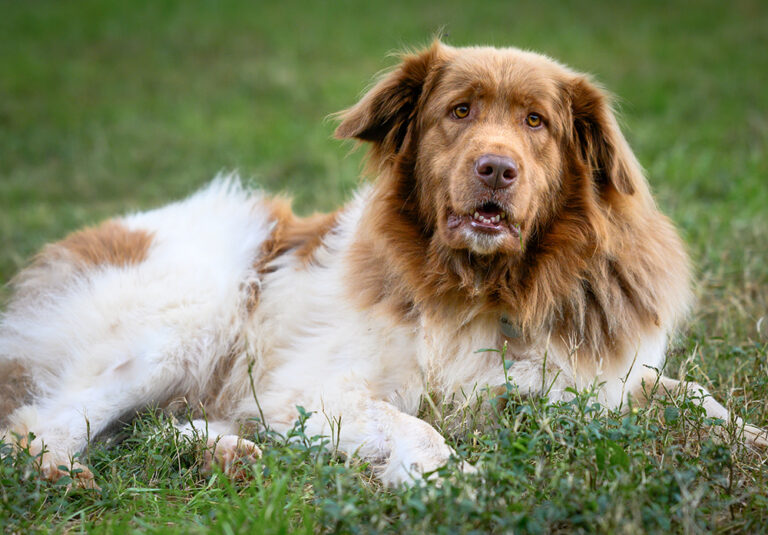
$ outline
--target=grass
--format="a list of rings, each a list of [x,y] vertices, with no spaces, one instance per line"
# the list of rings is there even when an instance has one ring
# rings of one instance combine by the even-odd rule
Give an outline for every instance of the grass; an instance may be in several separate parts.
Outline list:
[[[90,1],[37,1],[0,3],[0,283],[6,282],[42,244],[112,214],[154,206],[196,190],[219,170],[236,168],[270,191],[292,193],[301,212],[328,209],[345,200],[358,182],[360,154],[333,140],[327,115],[353,103],[373,74],[395,61],[385,55],[406,45],[424,45],[442,27],[450,44],[515,45],[544,52],[594,75],[618,96],[626,132],[664,209],[679,225],[697,265],[699,305],[670,355],[668,371],[702,382],[752,423],[768,426],[768,87],[768,7],[760,1],[644,2],[483,2],[338,2]],[[403,532],[636,533],[759,532],[768,524],[766,454],[747,451],[731,436],[715,441],[704,417],[688,399],[622,414],[603,411],[587,393],[566,405],[552,405],[541,399],[519,400],[511,393],[505,404],[446,432],[461,455],[481,464],[481,477],[460,477],[449,465],[443,484],[393,491],[381,488],[366,466],[332,457],[313,436],[289,443],[280,436],[259,436],[266,456],[246,483],[201,474],[199,446],[179,439],[163,415],[147,412],[121,433],[122,443],[93,443],[87,453],[103,491],[89,492],[39,482],[26,456],[0,458],[0,526],[7,533],[156,531],[174,533]]]

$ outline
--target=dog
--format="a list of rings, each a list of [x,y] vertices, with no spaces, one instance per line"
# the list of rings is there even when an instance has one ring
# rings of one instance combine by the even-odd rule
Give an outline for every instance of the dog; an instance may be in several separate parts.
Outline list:
[[[95,486],[91,471],[72,460],[92,436],[147,406],[169,407],[180,397],[199,414],[178,427],[187,435],[202,434],[210,447],[209,462],[227,469],[234,458],[256,459],[262,452],[244,436],[261,426],[285,433],[297,420],[299,405],[312,413],[304,424],[307,436],[336,434],[339,451],[370,461],[385,485],[410,484],[446,463],[454,452],[432,426],[415,415],[427,391],[445,397],[512,383],[523,395],[538,395],[545,384],[552,401],[571,399],[574,389],[594,388],[602,405],[619,409],[631,398],[648,401],[652,384],[667,392],[687,387],[711,416],[738,423],[749,441],[766,445],[765,433],[734,418],[700,386],[660,376],[667,344],[692,304],[691,271],[685,248],[671,221],[658,211],[640,166],[620,130],[606,93],[587,77],[541,55],[512,48],[455,48],[437,41],[424,50],[407,54],[353,106],[337,115],[336,137],[369,143],[368,170],[376,177],[337,212],[298,218],[287,201],[247,189],[234,177],[222,177],[184,201],[88,227],[48,246],[12,281],[14,291],[0,322],[0,362],[23,370],[28,394],[14,394],[18,406],[7,417],[5,436],[38,455],[42,477],[55,480],[68,473],[59,467],[76,467],[76,483]],[[480,349],[503,349],[511,364],[506,370],[496,353]]]

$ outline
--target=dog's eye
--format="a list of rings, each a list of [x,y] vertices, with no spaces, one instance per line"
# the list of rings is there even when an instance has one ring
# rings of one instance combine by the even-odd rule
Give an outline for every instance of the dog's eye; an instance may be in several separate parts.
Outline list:
[[[452,112],[454,117],[458,119],[462,119],[466,118],[469,114],[470,108],[469,104],[459,104],[453,108]]]
[[[526,123],[529,127],[533,128],[537,128],[541,126],[543,122],[541,116],[535,113],[530,113],[526,118]]]

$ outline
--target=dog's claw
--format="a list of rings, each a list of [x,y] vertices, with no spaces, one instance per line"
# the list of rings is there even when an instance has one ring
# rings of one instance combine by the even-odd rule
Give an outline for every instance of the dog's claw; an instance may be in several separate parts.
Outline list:
[[[71,481],[66,488],[79,488],[93,490],[101,490],[95,480],[93,473],[85,466],[77,462],[61,461],[48,457],[46,453],[39,466],[41,477],[46,480],[54,483],[58,481],[63,477],[69,476]]]
[[[205,454],[204,464],[201,470],[205,473],[211,473],[214,465],[218,466],[225,474],[234,479],[241,480],[248,478],[248,466],[256,462],[262,455],[260,448],[253,442],[235,435],[225,435],[215,439],[210,439]]]

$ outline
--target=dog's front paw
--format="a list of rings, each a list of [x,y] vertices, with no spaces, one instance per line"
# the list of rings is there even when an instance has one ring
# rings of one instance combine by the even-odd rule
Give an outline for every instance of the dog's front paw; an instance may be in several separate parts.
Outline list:
[[[442,479],[437,470],[448,463],[449,457],[434,458],[425,460],[415,461],[408,464],[404,463],[389,463],[379,475],[382,481],[389,486],[394,487],[402,485],[409,486],[423,484],[429,481],[435,481],[440,486]],[[459,471],[464,474],[472,474],[477,473],[477,468],[466,461],[461,461],[458,465]],[[454,477],[449,477],[450,482],[454,480]]]
[[[478,467],[475,466],[466,461],[461,461],[459,465],[459,469],[461,473],[466,474],[474,474],[478,473]]]
[[[249,465],[257,461],[262,455],[260,448],[253,442],[235,435],[226,435],[213,439],[209,439],[205,455],[205,461],[203,467],[203,472],[208,473],[212,471],[214,464],[230,477],[240,480],[247,478]]]
[[[384,483],[393,487],[404,485],[409,486],[435,480],[439,481],[440,477],[436,470],[447,464],[454,451],[443,443],[438,445],[434,445],[425,451],[403,451],[393,454],[381,471],[379,475]],[[476,473],[477,469],[466,461],[462,461],[457,465],[460,472],[467,474]]]

